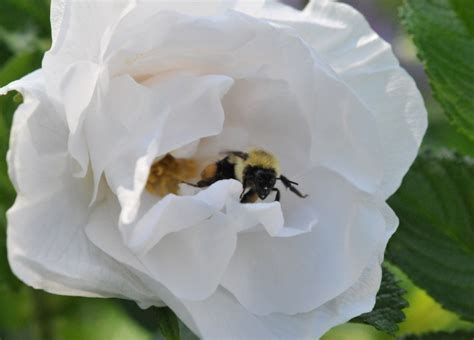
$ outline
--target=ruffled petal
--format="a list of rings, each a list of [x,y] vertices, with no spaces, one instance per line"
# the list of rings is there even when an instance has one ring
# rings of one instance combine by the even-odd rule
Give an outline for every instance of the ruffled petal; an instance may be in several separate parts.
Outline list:
[[[62,115],[55,110],[53,105],[48,99],[45,92],[44,80],[42,71],[38,70],[8,85],[0,90],[0,95],[16,89],[23,94],[24,101],[15,112],[10,137],[10,149],[7,156],[9,168],[9,175],[18,194],[28,195],[43,194],[44,188],[37,184],[44,182],[51,184],[57,175],[51,172],[37,171],[37,167],[44,168],[51,166],[59,170],[64,169],[65,147],[67,128]],[[55,186],[50,189],[55,190],[61,184],[56,181]],[[50,133],[44,134],[45,128]]]
[[[72,176],[70,159],[64,149],[67,132],[65,121],[54,109],[54,105],[47,100],[41,70],[7,86],[2,92],[15,89],[21,91],[24,97],[24,103],[18,109],[14,117],[8,161],[10,174],[18,194],[14,206],[7,212],[8,222],[7,238],[8,258],[13,272],[24,282],[36,288],[59,294],[87,296],[119,297],[137,299],[145,299],[149,293],[134,275],[89,242],[84,232],[84,228],[89,218],[88,198],[91,187],[89,179],[77,179]],[[49,135],[44,133],[45,128],[52,129]]]
[[[250,147],[257,147],[272,151],[280,161],[283,174],[290,176],[296,173],[301,173],[309,166],[310,150],[308,146],[311,142],[311,130],[308,125],[308,121],[294,93],[299,90],[290,87],[287,81],[268,79],[256,77],[238,80],[223,99],[223,105],[225,112],[225,120],[222,133],[205,141],[207,145],[206,155],[218,154],[220,150],[246,150]],[[213,144],[214,148],[209,147]]]
[[[304,200],[289,194],[282,198],[282,210],[294,209],[295,219],[300,214],[305,217],[311,215],[310,210],[314,210],[319,220],[309,233],[287,238],[274,238],[265,233],[249,233],[239,234],[237,248],[222,283],[248,310],[255,314],[264,315],[275,313],[295,314],[309,311],[336,297],[355,283],[385,237],[385,221],[378,204],[343,178],[324,168],[316,168],[297,179],[301,183],[306,183],[305,189],[310,195]]]
[[[53,0],[51,4],[52,42],[52,47],[45,55],[42,66],[45,71],[46,83],[49,95],[55,99],[60,99],[61,80],[72,65],[78,62],[88,61],[95,63],[99,62],[104,42],[102,41],[107,34],[121,19],[127,13],[135,6],[135,0],[127,1],[119,0],[111,2],[80,0]]]
[[[362,273],[356,283],[336,298],[309,312],[292,315],[278,314],[273,314],[262,316],[256,315],[246,310],[226,289],[218,288],[214,294],[205,300],[193,302],[179,299],[153,279],[148,270],[124,244],[120,234],[113,221],[109,219],[108,223],[104,222],[96,226],[89,225],[86,230],[88,236],[94,244],[121,263],[137,273],[143,282],[149,287],[152,292],[145,300],[137,300],[141,306],[148,306],[152,298],[158,296],[177,313],[180,318],[200,337],[208,339],[243,339],[291,338],[312,339],[317,338],[334,326],[372,309],[375,302],[375,296],[380,284],[381,275],[379,257],[374,257],[370,264]],[[389,232],[394,226],[386,228]]]
[[[223,214],[214,214],[212,217],[182,231],[170,234],[163,239],[140,260],[149,269],[155,279],[168,287],[173,294],[180,298],[190,300],[201,300],[210,296],[216,289],[220,283],[235,249],[237,238],[235,230],[232,226],[233,221]]]
[[[38,289],[42,289],[52,293],[65,295],[107,297],[118,297],[140,301],[147,300],[150,293],[135,275],[90,243],[84,232],[84,227],[88,220],[88,201],[77,197],[81,195],[79,186],[63,186],[63,190],[56,192],[50,192],[42,197],[35,199],[19,196],[7,215],[9,222],[7,243],[9,263],[14,273],[25,283]],[[51,211],[53,206],[57,209],[56,213]]]
[[[158,244],[162,238],[169,234],[177,232],[201,223],[223,209],[224,205],[229,201],[237,201],[242,188],[241,184],[234,180],[226,180],[224,181],[219,181],[208,188],[201,191],[195,195],[183,196],[178,196],[171,193],[156,203],[156,196],[145,193],[142,199],[142,210],[145,212],[136,223],[128,225],[121,225],[121,231],[124,235],[124,239],[128,247],[138,255],[143,256]],[[228,228],[232,229],[230,225]]]
[[[162,298],[194,332],[203,338],[209,339],[284,338],[313,339],[318,338],[335,325],[343,323],[358,315],[371,310],[375,302],[376,293],[380,286],[381,274],[380,266],[381,258],[377,255],[372,257],[367,268],[363,270],[362,274],[351,287],[338,296],[319,307],[307,313],[299,313],[294,315],[276,314],[261,316],[252,313],[245,309],[227,290],[220,288],[209,298],[202,301],[192,302],[176,298],[147,275],[140,275],[147,284],[152,287],[153,292]],[[124,246],[118,231],[112,223],[108,223],[90,233],[91,229],[87,229],[88,235],[95,244],[122,263],[142,273],[146,272],[145,266]],[[382,204],[381,208],[386,224],[383,239],[380,244],[381,250],[398,223],[391,210]],[[141,305],[147,306],[147,302],[139,301]]]
[[[261,10],[265,2],[264,0],[220,0],[189,2],[188,0],[160,1],[132,0],[118,0],[111,2],[103,2],[83,0],[51,0],[51,17],[52,37],[53,45],[47,56],[58,54],[64,62],[82,60],[97,61],[106,49],[112,32],[121,24],[125,29],[128,25],[139,25],[145,19],[161,11],[175,11],[190,15],[197,15],[208,16],[218,14],[230,9],[250,14],[255,14]],[[58,61],[59,59],[52,58],[46,62],[50,66],[55,66],[49,61]],[[126,36],[128,32],[124,31],[120,33]]]
[[[403,177],[415,158],[427,125],[427,115],[421,95],[411,77],[401,68],[388,43],[382,40],[371,28],[363,16],[353,8],[345,4],[332,1],[312,0],[302,13],[275,2],[268,2],[263,16],[286,26],[291,26],[334,70],[354,92],[361,101],[374,115],[376,127],[380,137],[380,159],[383,166],[383,176],[377,189],[377,194],[383,198],[389,197],[399,186]]]
[[[353,285],[339,295],[315,309],[308,312],[289,315],[282,313],[271,314],[262,316],[253,314],[238,302],[230,292],[222,288],[218,289],[214,295],[206,300],[198,302],[186,302],[176,310],[180,317],[185,316],[184,322],[196,333],[203,338],[214,339],[226,338],[233,339],[265,339],[269,338],[290,339],[317,339],[333,327],[346,322],[363,313],[371,311],[375,303],[375,298],[381,282],[381,266],[384,250],[389,239],[398,225],[398,220],[391,209],[384,203],[377,203],[385,223],[383,233],[367,265]]]
[[[96,176],[104,170],[109,185],[113,192],[117,194],[122,207],[120,223],[129,224],[133,222],[139,209],[141,194],[146,183],[151,165],[155,159],[200,139],[220,133],[224,122],[224,115],[221,100],[232,84],[232,79],[226,76],[210,75],[195,76],[191,75],[182,75],[166,79],[150,79],[146,86],[138,84],[131,77],[123,76],[111,83],[110,91],[101,97],[100,106],[103,118],[91,107],[90,121],[86,121],[86,131],[90,145],[92,165]],[[104,135],[109,135],[105,143],[102,142]]]
[[[263,316],[255,315],[246,310],[229,292],[221,288],[209,299],[197,302],[184,302],[188,312],[192,317],[195,325],[201,338],[210,339],[317,339],[334,326],[343,323],[360,314],[371,310],[374,306],[376,293],[380,286],[381,270],[378,261],[372,261],[355,283],[347,290],[336,298],[316,309],[309,312],[292,315],[278,314],[272,314]]]
[[[236,242],[236,228],[232,227],[232,220],[220,213],[216,213],[206,219],[193,221],[191,226],[180,230],[184,226],[179,225],[177,230],[162,237],[157,244],[142,255],[129,254],[125,263],[142,272],[166,287],[176,296],[182,299],[199,300],[206,298],[212,294],[219,284],[234,251]],[[115,198],[110,197],[95,209],[92,221],[87,227],[87,234],[93,243],[114,255],[116,250],[125,247],[124,240],[113,234],[118,233],[117,220],[115,219],[119,212],[119,205]],[[181,217],[175,216],[176,221]],[[171,210],[168,214],[172,214],[174,210]]]

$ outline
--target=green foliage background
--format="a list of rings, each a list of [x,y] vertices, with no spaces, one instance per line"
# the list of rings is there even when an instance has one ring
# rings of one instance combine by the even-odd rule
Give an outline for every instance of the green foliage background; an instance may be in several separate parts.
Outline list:
[[[388,25],[395,27],[395,35],[391,41],[403,64],[411,71],[423,93],[429,112],[430,125],[424,143],[422,153],[407,176],[401,188],[389,202],[400,218],[401,226],[388,246],[384,282],[378,296],[375,311],[357,318],[350,323],[337,327],[324,336],[323,340],[346,339],[418,339],[417,334],[424,334],[420,339],[474,339],[474,319],[474,162],[470,157],[474,156],[474,20],[474,0],[408,0],[402,5],[400,0],[367,1],[345,0],[359,8],[363,12],[371,5],[372,17],[382,17]],[[179,339],[195,338],[168,309],[141,310],[133,302],[110,299],[91,299],[56,296],[27,287],[16,279],[10,271],[6,257],[6,225],[5,212],[13,203],[15,194],[8,179],[5,158],[13,112],[22,99],[19,94],[11,93],[0,98],[0,339]],[[0,0],[0,87],[40,67],[43,53],[50,47],[49,0]],[[437,101],[434,100],[421,68],[422,61]],[[401,6],[401,20],[397,16],[397,9]],[[406,32],[413,37],[415,48]],[[405,31],[400,27],[400,21],[404,23]]]

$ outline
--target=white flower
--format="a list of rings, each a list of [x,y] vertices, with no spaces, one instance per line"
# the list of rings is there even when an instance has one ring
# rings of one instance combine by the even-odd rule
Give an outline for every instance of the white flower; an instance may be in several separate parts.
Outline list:
[[[317,338],[332,327],[372,309],[381,278],[380,266],[387,241],[399,222],[385,201],[397,188],[416,154],[426,127],[426,112],[413,80],[400,67],[389,46],[372,31],[362,16],[349,6],[329,1],[312,1],[302,13],[273,2],[256,1],[58,1],[52,2],[53,47],[44,57],[43,68],[0,90],[3,94],[14,89],[22,92],[25,100],[15,114],[8,159],[10,175],[19,196],[8,214],[8,257],[14,273],[27,284],[56,294],[128,298],[143,306],[168,304],[199,337],[214,339]],[[304,200],[284,190],[281,202],[238,203],[242,186],[237,180],[224,180],[196,193],[188,188],[180,195],[155,196],[144,190],[152,164],[168,154],[198,162],[218,157],[223,150],[245,150],[252,145],[278,154],[283,173],[300,184],[299,188],[310,196]]]

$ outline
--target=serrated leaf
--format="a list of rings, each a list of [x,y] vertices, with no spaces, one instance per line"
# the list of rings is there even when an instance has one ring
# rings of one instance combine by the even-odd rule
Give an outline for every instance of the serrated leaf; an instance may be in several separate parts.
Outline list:
[[[381,331],[391,334],[394,334],[398,329],[398,324],[406,318],[402,310],[408,306],[408,302],[403,297],[405,290],[399,286],[397,279],[387,268],[383,267],[381,286],[377,294],[376,303],[372,311],[361,315],[351,320],[353,322],[362,323],[370,325]]]
[[[470,340],[474,339],[474,332],[470,331],[458,331],[456,332],[442,332],[428,333],[420,335],[407,335],[398,339],[400,340]]]
[[[427,101],[427,107],[429,114],[429,125],[423,140],[424,147],[428,147],[432,149],[449,149],[467,156],[474,157],[474,141],[470,139],[465,135],[457,131],[456,127],[450,124],[440,105],[434,101]]]
[[[424,289],[436,300],[447,309],[457,312],[463,319],[474,320],[474,248],[474,164],[472,160],[445,152],[441,154],[425,154],[419,157],[405,178],[399,191],[388,201],[401,221],[398,230],[392,238],[387,249],[386,258],[405,272],[416,285]]]
[[[423,62],[431,84],[435,98],[439,101],[451,123],[472,140],[474,140],[474,101],[471,96],[474,91],[474,65],[472,61],[474,57],[474,26],[473,22],[474,4],[473,0],[407,0],[401,11],[401,15],[404,26],[412,36],[420,58]]]

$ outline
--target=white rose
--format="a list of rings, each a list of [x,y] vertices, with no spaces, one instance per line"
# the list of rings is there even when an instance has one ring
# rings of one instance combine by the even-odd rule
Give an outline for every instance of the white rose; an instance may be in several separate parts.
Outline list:
[[[15,114],[8,159],[10,175],[19,196],[8,214],[8,257],[14,273],[27,284],[57,294],[125,298],[137,301],[142,307],[167,304],[200,337],[214,339],[317,338],[332,327],[372,309],[381,278],[380,266],[388,239],[399,223],[385,201],[397,187],[416,155],[427,124],[424,103],[412,79],[400,67],[389,46],[372,31],[362,16],[349,6],[329,1],[313,1],[301,12],[266,1],[62,1],[52,1],[53,48],[44,57],[43,68],[0,90],[23,92],[24,101]],[[200,191],[182,187],[182,195],[156,196],[145,190],[151,166],[168,154],[202,163],[225,150],[246,150],[250,145],[270,150],[279,158],[283,174],[298,182],[300,190],[310,195],[304,200],[283,189],[281,204],[271,200],[253,204],[238,203],[242,185],[237,180],[222,180]]]

